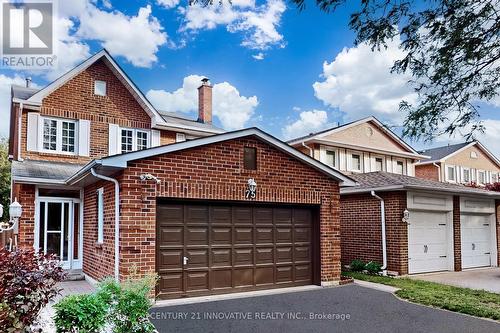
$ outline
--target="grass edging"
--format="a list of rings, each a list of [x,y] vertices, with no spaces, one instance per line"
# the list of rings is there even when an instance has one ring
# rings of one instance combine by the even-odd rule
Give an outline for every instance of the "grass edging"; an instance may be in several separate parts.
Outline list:
[[[383,276],[372,275],[356,272],[342,272],[343,275],[351,277],[355,279],[387,285],[400,288],[395,294],[401,298],[416,303],[470,315],[497,320],[500,320],[500,294],[489,292],[482,290],[476,290],[445,285],[437,283],[406,278],[395,278]]]

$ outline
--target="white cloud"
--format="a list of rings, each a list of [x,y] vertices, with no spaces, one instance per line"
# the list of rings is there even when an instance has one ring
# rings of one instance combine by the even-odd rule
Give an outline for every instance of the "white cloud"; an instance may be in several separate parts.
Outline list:
[[[333,125],[334,124],[328,122],[328,115],[326,111],[313,109],[314,110],[300,112],[298,119],[285,126],[282,130],[283,137],[286,139],[289,139],[302,136],[314,132],[324,129]]]
[[[4,121],[0,122],[0,137],[9,137],[10,111],[11,85],[16,85],[25,86],[26,83],[25,78],[20,76],[16,74],[12,77],[0,74],[0,104],[2,107],[2,114],[4,118]],[[32,87],[37,87],[37,85],[32,82]]]
[[[364,43],[352,48],[344,48],[331,63],[325,61],[323,65],[322,81],[313,83],[315,96],[328,106],[338,108],[344,113],[347,120],[356,119],[370,115],[374,115],[386,121],[395,122],[401,122],[404,117],[398,110],[399,102],[404,99],[413,104],[416,100],[416,95],[407,83],[409,76],[389,73],[394,61],[403,57],[403,53],[398,47],[400,38],[396,38],[388,44],[388,48],[377,51],[372,51],[370,46]]]
[[[237,88],[226,82],[213,84],[213,115],[219,119],[223,127],[229,130],[243,128],[255,113],[255,110],[259,103],[256,96],[246,97],[241,95]],[[205,76],[195,75],[190,75],[184,78],[182,87],[172,92],[161,90],[151,90],[147,92],[146,96],[158,109],[173,112],[197,112],[198,104],[198,94],[197,89],[200,85],[201,79]]]
[[[81,38],[88,39],[97,40],[114,55],[123,56],[136,67],[150,67],[157,59],[156,53],[161,45],[164,45],[167,41],[167,36],[159,22],[152,14],[151,5],[140,8],[137,16],[128,16],[118,11],[109,12],[100,10],[94,6],[89,5],[84,13],[80,17],[80,26],[77,33]]]
[[[180,0],[157,0],[157,4],[168,9],[176,7],[179,4]]]
[[[265,56],[264,55],[262,52],[257,53],[259,54],[252,55],[253,58],[257,60],[263,60]]]
[[[284,47],[283,35],[278,32],[276,28],[280,25],[282,13],[287,9],[284,0],[269,0],[264,4],[257,6],[253,0],[240,0],[235,1],[231,4],[225,3],[206,6],[195,5],[180,8],[179,11],[184,17],[184,21],[179,31],[197,32],[200,30],[209,30],[221,25],[225,25],[228,32],[233,33],[243,33],[243,40],[240,44],[247,48],[259,50],[264,50],[276,45],[280,47]]]

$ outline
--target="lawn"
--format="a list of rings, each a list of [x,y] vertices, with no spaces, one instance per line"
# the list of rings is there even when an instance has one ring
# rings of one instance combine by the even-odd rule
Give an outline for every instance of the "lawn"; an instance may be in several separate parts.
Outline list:
[[[371,275],[355,272],[345,272],[342,274],[356,279],[388,285],[400,288],[396,293],[397,296],[412,302],[444,309],[480,317],[490,318],[496,320],[500,320],[500,294],[445,285],[431,282],[415,280],[407,278],[395,278]]]

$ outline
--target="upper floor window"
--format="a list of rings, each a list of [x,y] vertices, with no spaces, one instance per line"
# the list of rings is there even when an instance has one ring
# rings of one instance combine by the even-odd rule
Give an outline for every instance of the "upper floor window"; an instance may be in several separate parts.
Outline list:
[[[249,170],[257,170],[257,156],[256,148],[252,147],[244,147],[244,169]]]
[[[478,183],[481,184],[485,184],[486,182],[485,171],[478,171]]]
[[[375,171],[383,171],[383,159],[379,157],[376,157],[375,160]]]
[[[453,166],[447,166],[447,180],[455,182],[456,180],[455,167]]]
[[[63,153],[75,153],[76,143],[77,138],[76,131],[76,121],[48,118],[43,118],[42,150]]]
[[[464,168],[462,174],[462,178],[464,183],[469,183],[471,180],[470,173],[470,169],[468,169]]]
[[[492,173],[492,183],[494,183],[498,182],[498,174],[496,173]]]
[[[132,129],[122,128],[121,131],[121,152],[124,153],[139,150],[146,149],[150,147],[149,133],[150,132],[136,129]]]
[[[186,135],[183,133],[176,133],[176,142],[181,142],[186,141]]]
[[[96,80],[94,83],[94,94],[100,96],[106,96],[107,90],[106,82],[104,81]]]
[[[326,159],[325,164],[333,168],[336,167],[336,152],[332,150],[326,150]]]
[[[351,161],[352,171],[361,171],[361,156],[358,154],[352,154],[351,157]]]
[[[396,161],[396,164],[395,173],[400,174],[404,174],[404,162],[402,161]]]

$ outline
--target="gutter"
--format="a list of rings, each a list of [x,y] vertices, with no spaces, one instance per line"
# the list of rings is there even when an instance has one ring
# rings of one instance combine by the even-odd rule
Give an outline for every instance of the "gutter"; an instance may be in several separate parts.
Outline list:
[[[313,149],[305,144],[305,141],[303,141],[302,140],[301,145],[309,150],[309,155],[310,157],[314,157],[313,154]]]
[[[114,270],[114,276],[116,281],[119,282],[119,218],[120,220],[119,213],[119,204],[120,200],[119,195],[119,183],[116,179],[102,175],[96,173],[93,167],[90,170],[92,175],[97,178],[107,181],[113,182],[115,186],[115,228],[114,253],[115,251]]]
[[[383,275],[387,275],[387,258],[386,237],[386,226],[385,205],[385,201],[373,191],[371,191],[371,195],[380,201],[381,208],[381,218],[382,240],[382,246],[383,262],[383,266],[381,267],[383,274]]]
[[[441,166],[434,162],[431,164],[436,167],[438,170],[438,181],[442,182],[441,181]],[[455,178],[457,178],[456,176]]]

